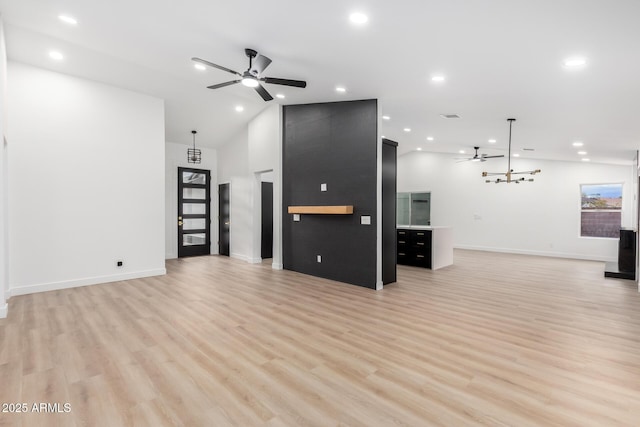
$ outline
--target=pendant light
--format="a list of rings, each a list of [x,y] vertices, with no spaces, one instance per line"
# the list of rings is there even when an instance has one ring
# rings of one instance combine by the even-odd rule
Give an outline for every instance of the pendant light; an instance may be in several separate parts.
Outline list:
[[[518,177],[513,177],[513,175],[534,175],[542,171],[538,169],[528,171],[524,171],[514,172],[510,165],[511,161],[511,147],[512,125],[516,118],[508,118],[509,126],[508,158],[508,165],[506,173],[498,173],[482,172],[482,177],[495,176],[505,176],[507,179],[499,178],[492,180],[488,179],[484,182],[489,183],[511,183],[513,182],[517,184],[523,182],[532,182],[535,180],[532,178]]]
[[[191,132],[193,136],[193,148],[189,148],[188,151],[188,163],[200,164],[201,162],[201,150],[195,148],[195,136],[197,133],[196,129],[191,131]]]

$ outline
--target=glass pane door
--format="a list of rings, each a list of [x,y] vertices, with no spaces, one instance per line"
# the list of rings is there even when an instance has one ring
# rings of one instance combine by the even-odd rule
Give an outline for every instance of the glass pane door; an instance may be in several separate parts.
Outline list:
[[[210,171],[190,168],[178,168],[178,257],[209,255],[211,242],[210,235]]]

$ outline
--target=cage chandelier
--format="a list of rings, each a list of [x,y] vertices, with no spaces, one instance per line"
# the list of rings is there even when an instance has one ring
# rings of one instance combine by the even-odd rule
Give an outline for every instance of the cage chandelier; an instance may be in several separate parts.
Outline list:
[[[195,148],[195,136],[197,133],[196,129],[191,131],[191,132],[193,136],[193,148],[189,148],[188,151],[188,163],[200,164],[201,162],[201,150]]]
[[[542,171],[539,169],[515,172],[511,168],[511,147],[512,125],[516,118],[508,118],[509,126],[508,158],[508,165],[506,173],[481,172],[483,177],[499,176],[494,180],[488,179],[484,182],[489,183],[511,183],[513,182],[517,184],[523,182],[533,182],[534,178],[516,177],[512,175],[534,175]],[[505,176],[507,178],[498,178],[501,176]]]

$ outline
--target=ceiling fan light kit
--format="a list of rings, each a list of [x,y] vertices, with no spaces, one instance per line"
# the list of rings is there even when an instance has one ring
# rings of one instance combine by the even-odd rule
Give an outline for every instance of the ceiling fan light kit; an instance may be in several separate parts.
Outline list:
[[[264,101],[269,101],[274,99],[269,93],[260,83],[274,84],[302,88],[306,88],[306,81],[277,78],[267,77],[261,77],[261,73],[271,64],[272,60],[264,55],[259,54],[256,50],[247,48],[244,53],[249,59],[249,68],[243,73],[238,72],[197,57],[192,58],[192,61],[236,75],[239,79],[208,86],[209,89],[216,89],[240,83],[244,86],[252,88],[261,96]]]
[[[511,167],[511,147],[512,125],[516,118],[508,118],[509,126],[508,158],[508,165],[506,173],[500,173],[482,172],[482,177],[499,176],[505,176],[507,179],[497,178],[495,180],[487,179],[485,183],[514,183],[518,184],[522,182],[533,182],[534,178],[514,177],[514,175],[534,175],[542,171],[538,169],[527,171],[514,171]]]

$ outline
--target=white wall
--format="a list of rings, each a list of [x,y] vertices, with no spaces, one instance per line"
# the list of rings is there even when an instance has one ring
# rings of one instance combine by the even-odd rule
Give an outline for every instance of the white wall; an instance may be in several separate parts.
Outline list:
[[[10,288],[13,295],[155,275],[164,274],[165,213],[164,194],[165,143],[164,138],[164,108],[162,100],[98,83],[16,63],[8,62],[8,134],[11,145],[11,162],[9,166],[9,212]],[[116,260],[124,261],[124,267],[116,267]]]
[[[3,23],[0,15],[0,319],[7,316],[6,292],[8,289],[8,269],[9,265],[8,260],[8,217],[7,213],[8,205],[8,150],[5,133],[6,127],[6,84],[7,62]]]
[[[249,172],[248,161],[248,130],[245,129],[233,138],[226,144],[217,149],[218,157],[218,162],[217,173],[218,183],[230,183],[233,176],[247,176]]]
[[[252,180],[250,176],[236,176],[231,179],[230,188],[230,256],[239,259],[249,262],[254,262],[252,255],[252,244],[253,246],[252,234],[254,226],[253,217]]]
[[[260,262],[261,198],[260,181],[264,171],[274,171],[271,175],[274,185],[274,205],[273,220],[274,242],[272,268],[282,269],[282,240],[281,223],[282,219],[281,172],[282,147],[281,128],[281,108],[278,104],[268,107],[251,121],[244,132],[222,147],[218,148],[218,183],[230,182],[230,250],[231,256],[251,262]]]
[[[273,250],[272,267],[276,269],[283,269],[282,254],[282,158],[282,107],[276,104],[269,107],[262,112],[253,120],[249,123],[248,130],[249,162],[249,171],[253,176],[253,205],[252,252],[252,262],[259,262],[261,254],[261,182],[264,171],[272,171],[267,175],[272,179],[273,185]]]
[[[276,104],[269,107],[263,111],[250,122],[248,126],[248,138],[249,170],[252,173],[261,171],[274,170],[282,156],[282,152],[278,150],[278,143],[281,139],[281,107]]]
[[[217,218],[218,214],[217,179],[217,152],[213,149],[199,147],[196,138],[196,146],[201,149],[202,157],[200,164],[187,163],[187,149],[192,147],[191,145],[170,143],[166,143],[165,150],[165,161],[166,165],[165,176],[165,218],[166,222],[165,231],[165,259],[177,258],[177,203],[178,167],[182,167],[211,170],[211,239],[211,254],[218,254],[218,227]],[[189,132],[188,137],[192,137]]]
[[[499,172],[506,171],[506,160],[498,159],[481,163],[468,162],[456,163],[450,155],[420,152],[412,152],[398,158],[398,192],[431,190],[431,225],[446,225],[454,227],[454,246],[463,248],[610,261],[616,261],[618,240],[614,239],[588,238],[580,237],[580,184],[597,183],[624,183],[623,206],[623,226],[633,226],[635,172],[633,166],[620,166],[584,163],[517,159],[512,162],[512,167],[516,170],[542,169],[541,174],[534,176],[535,181],[519,184],[487,184],[481,176],[482,171]]]

